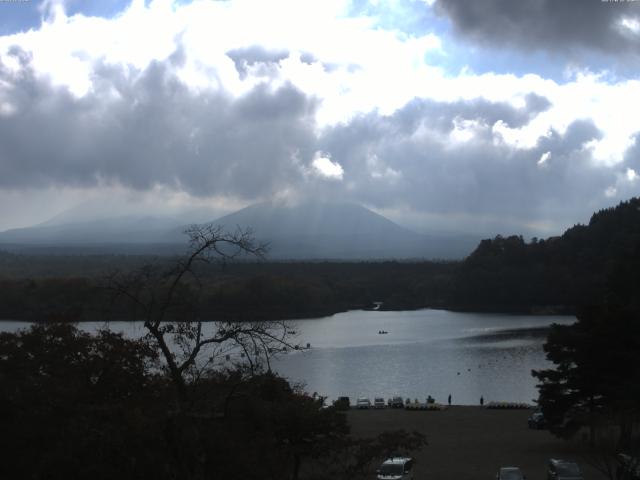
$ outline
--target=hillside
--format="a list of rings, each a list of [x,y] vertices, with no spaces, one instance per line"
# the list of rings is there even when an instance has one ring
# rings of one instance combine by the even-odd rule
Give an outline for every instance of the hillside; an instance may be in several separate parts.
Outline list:
[[[519,236],[504,237],[498,236],[491,240],[483,240],[474,251],[461,265],[457,273],[452,301],[456,307],[470,310],[523,311],[574,311],[576,307],[599,302],[613,288],[618,294],[627,296],[629,301],[637,301],[639,289],[638,275],[640,263],[640,198],[634,198],[615,207],[605,209],[593,214],[587,225],[576,225],[565,232],[562,236],[526,242]]]
[[[421,258],[434,259],[458,259],[468,255],[477,243],[478,238],[469,236],[424,236],[411,231],[359,205],[342,203],[316,202],[304,202],[296,205],[287,205],[279,203],[263,203],[250,206],[210,222],[230,230],[250,228],[258,241],[270,243],[268,258],[276,260],[328,259],[347,260],[403,259]],[[0,232],[0,248],[16,252],[46,254],[100,254],[107,253],[130,254],[181,254],[186,245],[185,229],[195,221],[186,216],[176,218],[138,215],[96,218],[76,218],[68,215],[30,227]]]
[[[73,221],[73,220],[57,222],[51,220],[35,226],[8,230],[0,233],[0,244],[19,244],[37,246],[49,245],[86,246],[101,244],[119,244],[158,243],[173,242],[177,239],[167,233],[183,224],[185,220],[139,215],[112,217]]]
[[[344,203],[314,202],[304,202],[294,205],[275,203],[264,203],[253,205],[234,213],[218,219],[214,223],[222,225],[227,229],[242,228],[251,228],[257,238],[270,244],[269,257],[273,259],[342,259],[439,258],[446,259],[461,258],[469,254],[478,239],[470,237],[434,236],[421,235],[396,224],[388,219],[359,205]]]
[[[468,258],[461,262],[349,262],[345,261],[273,262],[240,262],[223,268],[216,263],[202,267],[202,312],[206,318],[298,318],[320,316],[348,309],[368,307],[375,301],[382,301],[384,309],[442,308],[458,310],[533,313],[574,313],[580,306],[600,303],[614,292],[618,300],[631,307],[640,307],[640,199],[633,199],[615,207],[595,213],[587,225],[575,225],[559,237],[527,242],[520,236],[502,237],[482,241]],[[119,313],[103,311],[113,308],[100,281],[112,269],[134,270],[149,262],[168,268],[175,259],[114,255],[19,255],[0,252],[0,318],[28,319],[69,318],[79,320],[92,320]],[[239,216],[228,216],[227,221],[239,220]],[[383,218],[380,229],[387,228]],[[265,221],[264,228],[272,224]]]

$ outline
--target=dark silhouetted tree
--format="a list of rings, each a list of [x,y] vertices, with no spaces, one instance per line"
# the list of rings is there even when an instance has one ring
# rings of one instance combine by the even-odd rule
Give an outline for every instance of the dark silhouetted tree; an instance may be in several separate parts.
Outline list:
[[[156,458],[163,456],[161,423],[157,415],[158,396],[162,394],[162,380],[152,373],[157,363],[157,353],[142,342],[130,340],[108,330],[99,330],[96,335],[90,335],[69,324],[36,325],[20,333],[0,333],[0,422],[2,429],[0,444],[3,460],[0,464],[0,478],[89,478],[98,479],[121,478],[138,478],[161,473],[164,464]]]
[[[108,277],[108,285],[118,298],[125,299],[132,307],[133,319],[141,319],[150,337],[158,346],[180,398],[184,402],[188,398],[187,377],[193,379],[198,377],[204,369],[215,367],[217,362],[229,354],[240,354],[253,370],[257,370],[264,364],[269,368],[270,357],[294,346],[291,342],[291,330],[284,321],[217,321],[203,322],[200,312],[201,286],[198,267],[211,261],[228,262],[242,256],[263,257],[266,247],[255,242],[250,230],[238,230],[233,233],[226,233],[220,226],[206,225],[194,225],[186,231],[190,242],[189,252],[169,269],[148,265],[128,274],[116,273]]]

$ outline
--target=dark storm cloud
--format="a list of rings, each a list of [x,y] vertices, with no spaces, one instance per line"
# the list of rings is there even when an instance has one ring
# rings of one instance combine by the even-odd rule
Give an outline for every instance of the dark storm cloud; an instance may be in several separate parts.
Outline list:
[[[514,46],[527,50],[535,50],[539,49],[557,52],[564,52],[576,49],[588,49],[613,54],[633,53],[637,56],[640,45],[640,36],[620,28],[619,22],[624,17],[640,17],[640,3],[631,1],[620,2],[597,0],[492,0],[473,1],[463,0],[438,0],[435,6],[437,11],[449,18],[457,32],[475,41],[505,47]]]
[[[359,117],[347,126],[336,127],[325,136],[323,148],[332,153],[333,158],[343,163],[345,175],[355,186],[350,193],[354,198],[380,208],[395,205],[407,205],[418,211],[445,214],[461,213],[504,216],[529,221],[544,215],[576,219],[576,212],[587,213],[593,202],[602,201],[604,190],[616,182],[616,173],[609,168],[593,166],[589,151],[584,146],[590,140],[599,138],[601,134],[591,122],[577,121],[563,134],[554,131],[547,137],[541,138],[534,149],[517,150],[494,140],[489,126],[498,119],[517,126],[528,114],[505,105],[486,102],[460,102],[454,105],[415,101],[391,116],[383,117],[373,114]],[[463,143],[452,144],[443,136],[453,130],[453,119],[462,115],[467,119],[482,120],[484,124],[473,139]],[[380,170],[380,175],[371,175],[371,159]],[[550,151],[551,157],[542,164],[538,163],[542,155]]]
[[[598,140],[602,138],[602,134],[591,120],[577,120],[567,127],[566,132],[562,135],[555,131],[551,131],[549,135],[545,137],[541,137],[538,142],[538,146],[543,152],[548,151],[553,152],[554,157],[571,155],[576,150],[580,150],[588,142],[592,140]]]
[[[166,62],[156,62],[140,73],[108,65],[95,65],[92,92],[79,99],[32,73],[29,56],[16,48],[12,53],[22,66],[17,73],[0,65],[0,103],[10,103],[14,113],[0,113],[0,189],[63,186],[89,187],[111,181],[142,192],[160,184],[198,196],[227,195],[252,201],[266,198],[286,191],[361,202],[381,208],[407,206],[416,211],[447,215],[457,213],[514,217],[526,221],[550,215],[574,221],[576,216],[599,207],[606,189],[614,185],[622,170],[594,166],[586,143],[602,135],[590,121],[576,121],[563,133],[552,131],[533,148],[521,151],[496,140],[492,128],[498,121],[517,129],[551,106],[547,99],[530,93],[521,108],[480,99],[447,103],[430,100],[414,100],[388,117],[373,112],[317,133],[314,119],[318,103],[290,85],[274,90],[264,83],[235,100],[223,92],[193,92],[176,77],[173,68],[181,63],[180,50]],[[317,151],[328,155],[344,169],[343,181],[324,178],[310,166]],[[474,130],[474,137],[465,142],[453,142],[449,135],[460,126]],[[540,165],[538,160],[548,151],[550,157]]]
[[[451,102],[440,102],[428,99],[414,99],[390,116],[381,116],[375,112],[357,117],[347,125],[339,125],[326,131],[323,146],[331,151],[336,150],[343,152],[346,146],[353,145],[357,149],[367,150],[370,146],[382,143],[388,140],[392,142],[415,138],[415,134],[423,128],[432,133],[442,135],[449,134],[455,127],[456,121],[473,121],[490,127],[500,120],[513,129],[524,126],[539,113],[548,109],[551,105],[547,98],[534,94],[526,95],[524,108],[515,108],[507,104],[479,99]],[[347,156],[341,154],[340,158]]]
[[[314,102],[292,86],[286,86],[275,91],[261,85],[241,98],[233,100],[223,93],[193,93],[171,73],[171,63],[153,63],[132,80],[131,74],[118,68],[103,66],[94,70],[94,91],[80,99],[34,75],[27,55],[17,50],[12,53],[22,61],[22,68],[17,74],[0,65],[0,82],[9,85],[2,94],[15,111],[9,115],[0,115],[0,187],[22,187],[58,185],[91,186],[100,181],[114,181],[135,189],[148,189],[157,184],[169,185],[197,195],[230,194],[248,198],[267,196],[289,184],[300,181],[301,171],[289,160],[296,149],[306,158],[312,158]]]
[[[517,128],[527,124],[537,115],[550,107],[551,103],[544,97],[532,93],[525,96],[525,108],[515,108],[505,103],[492,102],[482,99],[477,99],[447,103],[424,99],[415,99],[394,114],[395,124],[403,131],[412,131],[419,124],[426,125],[430,128],[443,132],[448,132],[452,130],[456,119],[479,121],[492,126],[496,121],[501,121],[512,128]]]

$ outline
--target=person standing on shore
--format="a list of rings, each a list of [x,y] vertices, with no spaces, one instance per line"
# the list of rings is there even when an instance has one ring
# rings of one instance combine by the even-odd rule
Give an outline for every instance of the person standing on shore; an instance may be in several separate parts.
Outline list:
[[[483,406],[484,404],[484,399],[482,395],[480,398],[480,406]]]
[[[448,396],[448,405],[451,406],[452,397],[450,393]]]

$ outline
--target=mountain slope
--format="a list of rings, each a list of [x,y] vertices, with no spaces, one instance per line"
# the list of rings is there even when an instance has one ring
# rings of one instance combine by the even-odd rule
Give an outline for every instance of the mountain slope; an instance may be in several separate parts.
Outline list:
[[[419,258],[461,258],[470,252],[478,240],[469,238],[429,237],[418,234],[398,225],[384,217],[358,205],[342,203],[306,202],[295,205],[287,205],[275,203],[263,203],[254,205],[218,219],[214,223],[224,226],[228,231],[237,228],[251,228],[259,241],[270,242],[269,257],[294,259],[307,258],[326,259]]]
[[[359,205],[342,203],[305,202],[295,205],[287,205],[279,203],[263,203],[250,206],[211,222],[231,231],[240,228],[253,230],[256,240],[270,243],[268,259],[337,259],[341,260],[431,258],[451,259],[464,257],[476,246],[478,239],[473,237],[444,237],[420,235],[396,224],[388,219]],[[96,219],[86,216],[77,220],[72,216],[64,216],[30,227],[0,232],[0,248],[17,247],[20,251],[37,249],[43,253],[64,248],[67,253],[79,252],[138,253],[181,253],[186,244],[185,229],[189,218],[180,218],[134,215]]]
[[[169,232],[181,225],[182,221],[177,219],[146,216],[123,216],[108,218],[62,223],[46,222],[42,224],[30,227],[8,230],[0,233],[0,242],[5,243],[39,245],[77,245],[123,243],[163,243],[176,240]]]
[[[498,236],[491,240],[483,240],[472,254],[462,263],[457,275],[454,302],[456,307],[470,310],[557,311],[574,311],[577,307],[600,303],[614,291],[616,296],[625,296],[627,304],[640,303],[640,282],[638,273],[640,266],[640,198],[633,198],[612,208],[605,209],[593,214],[588,225],[577,225],[568,229],[562,236],[526,243],[522,237],[513,236],[507,237]]]

